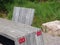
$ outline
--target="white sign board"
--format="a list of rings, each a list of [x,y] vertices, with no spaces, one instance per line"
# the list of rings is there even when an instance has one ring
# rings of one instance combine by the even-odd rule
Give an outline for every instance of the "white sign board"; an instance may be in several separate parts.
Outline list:
[[[13,15],[12,20],[16,22],[19,22],[24,24],[31,25],[33,20],[34,14],[34,9],[28,8],[18,7],[14,7]]]

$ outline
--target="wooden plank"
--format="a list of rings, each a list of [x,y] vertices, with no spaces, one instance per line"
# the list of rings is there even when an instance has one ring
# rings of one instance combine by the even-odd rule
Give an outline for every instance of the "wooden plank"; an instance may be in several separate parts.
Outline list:
[[[18,7],[14,7],[14,11],[12,20],[16,22],[19,22],[24,24],[31,25],[33,20],[34,14],[34,9],[28,8]]]
[[[14,7],[13,16],[12,20],[16,22],[18,21],[19,13],[20,8],[18,7]]]

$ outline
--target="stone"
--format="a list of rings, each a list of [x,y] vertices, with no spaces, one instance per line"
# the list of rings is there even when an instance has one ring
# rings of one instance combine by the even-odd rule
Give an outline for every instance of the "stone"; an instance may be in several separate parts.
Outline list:
[[[43,23],[42,26],[43,32],[47,32],[52,35],[56,36],[60,36],[60,21],[56,20],[57,21],[46,22],[48,23]]]

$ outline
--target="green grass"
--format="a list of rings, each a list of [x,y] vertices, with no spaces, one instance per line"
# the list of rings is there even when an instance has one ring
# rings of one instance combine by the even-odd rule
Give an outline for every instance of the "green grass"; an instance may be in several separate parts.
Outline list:
[[[35,10],[35,14],[32,26],[39,27],[41,27],[41,24],[49,21],[56,20],[60,20],[60,2],[45,2],[39,3],[29,2],[25,2],[27,3],[20,4],[18,3],[10,4],[10,6],[6,6],[9,8],[7,8],[9,12],[7,17],[9,18],[7,19],[11,19],[13,14],[13,12],[12,14],[14,6],[26,7],[30,8],[34,8]]]

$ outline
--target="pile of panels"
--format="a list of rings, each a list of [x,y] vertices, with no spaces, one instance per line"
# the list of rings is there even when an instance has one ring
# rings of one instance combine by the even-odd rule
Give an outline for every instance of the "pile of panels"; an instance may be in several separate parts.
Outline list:
[[[8,21],[10,20],[0,18],[0,43],[2,43],[4,45],[45,45],[43,43],[43,39],[41,29],[34,27],[24,24],[11,21]]]

